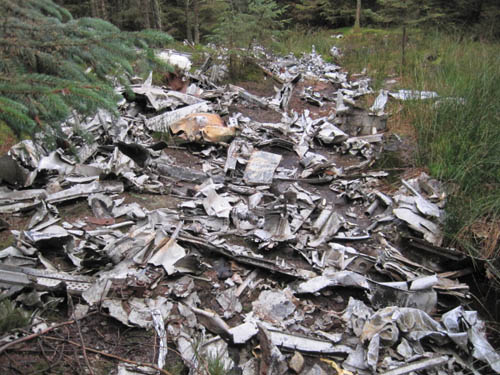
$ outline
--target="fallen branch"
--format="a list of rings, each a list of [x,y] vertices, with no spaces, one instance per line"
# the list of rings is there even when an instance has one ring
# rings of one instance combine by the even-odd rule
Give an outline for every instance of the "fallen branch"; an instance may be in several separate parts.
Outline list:
[[[73,320],[66,321],[47,328],[39,332],[31,334],[32,335],[25,336],[13,341],[6,344],[0,347],[0,354],[10,347],[18,344],[24,342],[28,341],[46,334],[47,333],[61,327],[75,323],[76,319],[71,319]],[[91,313],[84,316],[77,320],[80,320],[90,315],[96,313],[94,312]]]
[[[263,66],[259,64],[256,64],[263,72],[266,76],[268,76],[273,79],[277,82],[281,84],[284,84],[285,82],[284,80],[274,74],[269,70]]]
[[[88,368],[90,375],[94,375],[94,372],[91,366],[85,349],[85,345],[81,329],[80,324],[75,314],[75,309],[71,295],[67,294],[67,299],[70,305],[72,312],[73,317],[77,327],[78,333],[82,347],[83,354],[85,362]]]
[[[79,347],[86,351],[101,355],[102,356],[110,358],[126,363],[134,365],[139,367],[143,366],[151,368],[165,375],[173,375],[166,370],[162,369],[157,366],[153,364],[148,363],[144,363],[131,360],[112,354],[103,352],[89,347],[85,347],[78,343],[67,339],[63,339],[55,337],[47,336],[46,339],[57,341],[63,341],[75,346]]]

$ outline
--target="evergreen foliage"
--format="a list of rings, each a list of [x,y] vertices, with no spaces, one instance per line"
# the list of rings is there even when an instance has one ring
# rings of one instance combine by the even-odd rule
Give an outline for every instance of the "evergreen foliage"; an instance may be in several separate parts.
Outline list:
[[[356,1],[352,0],[338,1],[324,0],[321,9],[321,13],[326,20],[331,24],[341,24],[344,26],[352,26],[354,22],[356,7]]]
[[[223,9],[218,19],[218,24],[214,29],[210,40],[227,45],[231,48],[238,47],[250,47],[252,42],[255,40],[265,44],[269,42],[273,36],[278,36],[286,21],[280,18],[286,8],[280,6],[273,0],[252,0],[248,1],[244,0],[237,1],[225,0],[219,0],[222,9]]]
[[[490,0],[362,0],[361,25],[367,27],[414,25],[421,27],[436,26],[442,29],[451,30],[455,33],[480,35],[485,38],[500,37],[500,0]],[[239,11],[248,12],[248,0],[91,0],[53,0],[67,8],[77,17],[90,16],[92,10],[91,3],[105,4],[106,12],[102,17],[124,30],[140,30],[150,26],[145,22],[146,14],[154,13],[152,4],[156,2],[161,10],[161,28],[179,39],[188,39],[193,40],[194,30],[198,29],[201,42],[206,42],[219,26],[220,17],[229,4]],[[290,19],[288,25],[311,32],[311,28],[335,28],[350,27],[354,24],[357,0],[274,0],[281,12],[277,20]]]
[[[380,8],[377,14],[377,21],[386,26],[414,25],[439,24],[440,20],[444,18],[446,14],[438,4],[438,0],[427,0],[421,1],[407,0],[403,1],[399,0],[378,0]]]
[[[26,311],[20,308],[15,307],[15,303],[11,301],[6,299],[0,302],[0,335],[4,334],[15,328],[20,328],[26,326],[29,322],[29,316]]]
[[[252,18],[252,22],[248,25],[252,38],[262,43],[268,41],[270,38],[279,36],[281,31],[288,21],[281,18],[286,8],[277,4],[274,0],[252,0],[249,4],[249,13]]]
[[[325,4],[325,0],[300,0],[293,4],[291,14],[294,20],[300,24],[304,24],[309,26],[318,25],[324,24],[325,20],[322,14],[322,10]]]
[[[0,31],[0,120],[4,122],[19,135],[24,134],[30,135],[42,129],[47,132],[58,129],[58,124],[74,110],[82,114],[94,112],[98,107],[114,111],[116,107],[116,96],[109,79],[110,75],[117,77],[125,84],[127,80],[126,76],[133,73],[132,63],[139,57],[148,58],[151,63],[161,65],[149,48],[171,41],[171,37],[166,34],[150,30],[134,33],[121,32],[117,27],[101,19],[89,18],[74,19],[67,10],[49,0],[3,0],[0,4],[0,17],[2,24]]]
[[[327,27],[336,28],[348,26],[352,26],[355,20],[356,8],[356,0],[298,0],[293,5],[292,17],[297,20],[310,26]],[[373,24],[374,19],[376,15],[372,10],[376,4],[375,0],[364,0],[361,12],[361,22],[363,25],[367,23]]]

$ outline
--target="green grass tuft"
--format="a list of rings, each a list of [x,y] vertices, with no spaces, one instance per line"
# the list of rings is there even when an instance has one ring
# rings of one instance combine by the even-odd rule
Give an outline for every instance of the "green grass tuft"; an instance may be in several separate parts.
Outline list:
[[[219,355],[215,355],[213,356],[209,356],[206,358],[207,366],[208,371],[209,375],[226,375],[228,374],[230,369],[226,368],[225,364],[224,363],[223,357]]]
[[[0,302],[0,335],[6,334],[8,332],[16,328],[20,328],[25,326],[29,324],[29,316],[27,312],[20,308],[15,307],[14,303],[9,300],[4,300]]]

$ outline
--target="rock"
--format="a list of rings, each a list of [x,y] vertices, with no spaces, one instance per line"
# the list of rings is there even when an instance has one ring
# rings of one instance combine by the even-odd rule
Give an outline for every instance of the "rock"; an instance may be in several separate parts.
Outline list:
[[[11,185],[17,188],[21,187],[25,187],[28,179],[29,171],[23,167],[18,164],[11,156],[7,155],[0,156],[0,181]]]
[[[276,291],[266,290],[261,292],[258,299],[252,303],[254,314],[263,320],[270,322],[275,322],[278,324],[285,319],[295,311],[296,307],[293,303],[290,295],[282,291]]]
[[[316,364],[310,369],[309,370],[306,375],[327,375],[325,371],[322,368],[322,367],[317,364]]]
[[[304,365],[304,359],[302,355],[298,352],[296,351],[290,361],[289,364],[290,369],[292,369],[295,373],[299,374],[302,370]]]

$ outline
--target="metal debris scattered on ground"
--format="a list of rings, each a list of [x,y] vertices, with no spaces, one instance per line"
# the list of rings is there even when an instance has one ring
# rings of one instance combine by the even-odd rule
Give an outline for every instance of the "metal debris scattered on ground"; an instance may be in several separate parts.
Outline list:
[[[131,87],[136,99],[121,102],[119,118],[101,110],[92,118],[71,117],[62,127],[74,153],[62,148],[52,152],[28,140],[15,145],[4,158],[9,167],[1,169],[0,214],[33,216],[25,228],[10,228],[16,241],[0,252],[0,285],[5,295],[27,304],[26,294],[34,290],[56,296],[63,291],[79,296],[85,310],[103,309],[125,326],[154,330],[157,350],[156,366],[161,369],[173,344],[190,373],[205,372],[201,358],[219,358],[225,369],[244,374],[323,373],[352,374],[444,374],[500,372],[500,357],[487,341],[484,323],[475,312],[459,306],[471,302],[468,287],[457,279],[468,269],[467,257],[441,246],[446,195],[441,184],[423,173],[402,183],[394,193],[384,185],[385,172],[371,169],[383,149],[388,95],[402,100],[433,98],[438,94],[403,90],[392,94],[382,89],[369,111],[356,106],[356,99],[372,92],[367,79],[351,80],[338,65],[327,63],[314,51],[299,58],[267,56],[261,64],[264,71],[284,84],[271,97],[261,97],[233,84],[222,88],[208,73],[208,61],[198,73],[185,75],[188,94],[153,85],[151,77]],[[87,201],[91,217],[64,219],[59,212],[64,203]],[[232,110],[248,106],[281,115],[280,122],[263,122]],[[187,57],[172,51],[159,55],[182,70],[190,70]],[[119,374],[134,374],[153,369],[128,363],[119,365]],[[331,95],[320,94],[310,85],[302,93],[294,87],[314,81],[331,89]],[[296,111],[290,106],[294,98],[311,104],[323,112]],[[161,203],[159,208],[129,200],[132,193]],[[75,129],[76,123],[97,142],[91,146]],[[341,53],[333,46],[331,53],[336,57]]]

